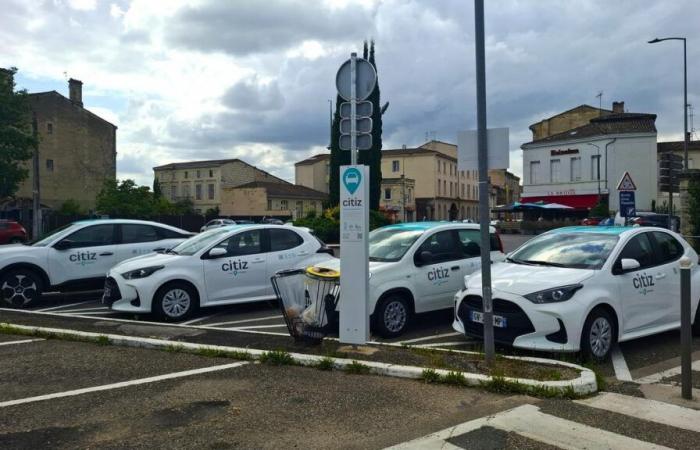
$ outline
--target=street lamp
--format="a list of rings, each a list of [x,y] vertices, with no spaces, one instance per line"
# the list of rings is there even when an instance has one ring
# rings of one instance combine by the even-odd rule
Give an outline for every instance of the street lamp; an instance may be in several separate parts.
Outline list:
[[[656,38],[647,42],[650,44],[652,44],[664,41],[671,40],[678,40],[683,41],[684,61],[684,167],[687,171],[688,167],[688,138],[687,105],[688,107],[687,98],[687,63],[686,42],[686,38],[682,37],[670,37],[668,38]]]

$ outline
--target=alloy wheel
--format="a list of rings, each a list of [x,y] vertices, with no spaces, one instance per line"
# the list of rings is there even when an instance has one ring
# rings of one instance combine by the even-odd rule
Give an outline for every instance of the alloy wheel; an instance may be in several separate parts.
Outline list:
[[[608,320],[603,317],[597,317],[591,326],[589,337],[590,349],[594,356],[598,358],[603,358],[610,350],[612,343],[612,328]]]
[[[167,291],[163,297],[162,306],[163,311],[169,318],[178,318],[187,313],[191,305],[191,299],[189,294],[183,289],[176,288]]]
[[[387,330],[393,333],[397,332],[404,328],[407,318],[407,311],[405,305],[399,300],[388,303],[384,312],[384,323]]]
[[[36,297],[38,293],[38,289],[36,281],[30,277],[24,274],[15,274],[5,280],[0,288],[3,297],[5,301],[17,307],[22,307],[32,302]]]

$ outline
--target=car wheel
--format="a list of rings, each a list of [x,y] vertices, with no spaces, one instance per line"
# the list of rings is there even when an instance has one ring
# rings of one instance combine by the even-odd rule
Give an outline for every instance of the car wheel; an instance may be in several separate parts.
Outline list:
[[[609,313],[601,309],[596,309],[590,313],[583,327],[581,339],[581,350],[585,358],[597,362],[602,362],[608,359],[613,346],[616,341],[614,323]]]
[[[411,310],[408,303],[403,297],[396,295],[392,295],[382,300],[376,309],[374,315],[374,323],[376,332],[381,336],[387,338],[395,337],[404,333],[409,325],[411,317]]]
[[[183,320],[190,316],[194,311],[198,303],[198,298],[194,289],[188,284],[175,282],[165,285],[158,290],[154,297],[152,309],[155,314],[159,319],[167,321],[176,321]]]
[[[6,272],[0,279],[0,296],[4,305],[16,308],[25,308],[30,307],[38,303],[43,289],[43,285],[41,277],[31,270],[23,269],[17,269]]]

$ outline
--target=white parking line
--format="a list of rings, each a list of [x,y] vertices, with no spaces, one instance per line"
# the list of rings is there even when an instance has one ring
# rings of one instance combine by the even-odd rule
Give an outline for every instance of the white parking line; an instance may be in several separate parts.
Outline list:
[[[82,305],[89,302],[90,301],[82,301],[84,302],[79,302],[68,304],[64,304],[62,305],[39,309],[35,310],[35,311],[40,312],[51,311],[66,308],[72,307],[73,306]]]
[[[86,388],[79,389],[44,395],[2,402],[0,402],[0,408],[41,401],[80,395],[88,393],[103,391],[144,384],[212,372],[238,367],[249,363],[246,361],[242,361],[234,363],[208,367],[184,371],[151,377]]]
[[[213,323],[202,325],[207,326],[216,327],[226,325],[231,325],[250,322],[261,321],[269,320],[278,318],[282,318],[282,315],[278,314],[278,315],[269,316],[257,318],[245,319],[240,320],[223,322]]]
[[[180,322],[181,325],[188,325],[192,324],[209,319],[213,317],[215,317],[219,315],[219,313],[215,313],[217,314],[213,314],[189,320],[184,322]]]
[[[616,378],[621,381],[633,381],[631,374],[623,354],[619,346],[616,344],[613,348],[611,353],[611,357],[614,370]]]
[[[70,312],[60,313],[59,314],[63,316],[72,317],[88,316],[99,315],[118,314],[122,314],[121,312],[117,311],[105,310],[107,311],[90,311],[82,312],[78,314],[71,314]]]
[[[258,325],[248,326],[242,327],[232,328],[230,329],[246,330],[257,329],[276,328],[287,327],[287,325],[285,324],[277,324],[273,325]]]
[[[676,367],[660,372],[637,379],[635,382],[641,384],[649,384],[658,382],[665,378],[669,378],[681,374],[681,366]],[[700,371],[700,360],[693,362],[691,368],[694,371]]]
[[[406,340],[399,342],[401,345],[429,340],[437,339],[445,337],[458,336],[462,336],[463,334],[459,332],[450,332],[452,333],[447,333],[422,337]]]
[[[39,338],[37,339],[29,339],[13,341],[4,342],[0,342],[0,346],[12,345],[28,343],[46,340],[44,339]]]
[[[79,313],[97,311],[101,311],[108,310],[111,308],[107,307],[90,307],[92,308],[71,309],[66,310],[62,311],[56,311],[56,313],[60,314],[75,313]]]

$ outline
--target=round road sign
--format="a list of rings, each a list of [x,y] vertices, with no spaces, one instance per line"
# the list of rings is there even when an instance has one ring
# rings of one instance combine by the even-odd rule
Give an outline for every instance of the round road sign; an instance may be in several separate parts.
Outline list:
[[[362,58],[356,58],[356,101],[361,101],[366,99],[372,92],[376,86],[377,76],[375,69],[368,61]],[[349,59],[342,64],[337,73],[336,78],[336,84],[337,90],[340,96],[347,101],[351,101],[351,60]]]

